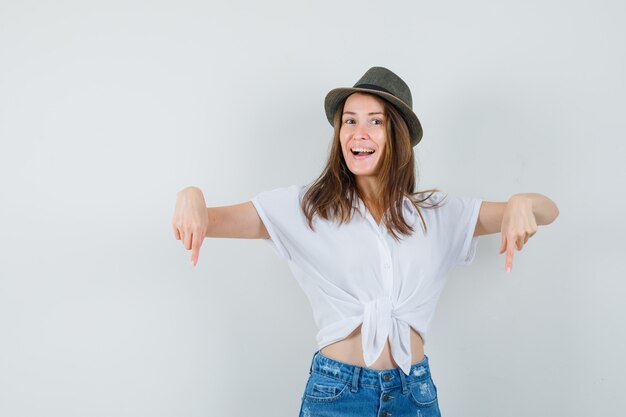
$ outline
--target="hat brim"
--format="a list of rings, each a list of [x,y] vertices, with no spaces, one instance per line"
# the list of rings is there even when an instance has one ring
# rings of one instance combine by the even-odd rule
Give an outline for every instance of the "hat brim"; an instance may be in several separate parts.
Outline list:
[[[364,88],[358,88],[353,87],[349,88],[336,88],[332,90],[326,95],[324,103],[326,115],[329,122],[333,127],[333,118],[341,102],[350,95],[356,92],[362,92],[376,95],[388,101],[398,109],[407,123],[411,139],[412,146],[416,145],[420,142],[423,135],[422,127],[420,122],[413,110],[402,101],[391,94],[381,91]]]

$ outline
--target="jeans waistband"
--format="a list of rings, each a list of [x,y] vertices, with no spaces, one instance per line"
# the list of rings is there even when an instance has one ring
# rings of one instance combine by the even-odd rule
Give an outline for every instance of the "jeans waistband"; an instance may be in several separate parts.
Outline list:
[[[319,350],[314,353],[309,373],[316,372],[337,379],[352,383],[352,390],[355,391],[360,386],[366,386],[382,389],[389,389],[401,386],[405,392],[409,383],[425,380],[430,378],[430,371],[428,361],[428,357],[425,355],[423,360],[416,364],[412,364],[408,376],[399,368],[391,368],[380,370],[353,365],[338,361],[324,356]]]

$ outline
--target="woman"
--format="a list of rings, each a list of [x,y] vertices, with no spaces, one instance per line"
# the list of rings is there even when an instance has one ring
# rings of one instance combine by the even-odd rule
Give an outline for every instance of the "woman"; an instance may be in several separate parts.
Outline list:
[[[415,193],[414,148],[422,138],[421,124],[412,109],[411,91],[403,80],[385,67],[372,67],[350,88],[337,88],[328,93],[325,100],[326,115],[334,130],[333,142],[328,162],[321,176],[311,185],[294,185],[262,192],[243,204],[207,208],[201,191],[193,186],[179,192],[172,222],[175,235],[192,254],[192,264],[196,264],[203,237],[265,238],[278,256],[287,261],[295,277],[310,300],[318,330],[317,339],[319,347],[313,356],[302,398],[300,416],[440,416],[438,399],[423,346],[439,295],[451,269],[472,262],[479,235],[502,232],[501,253],[506,252],[505,268],[511,270],[514,248],[520,250],[541,224],[551,223],[558,216],[558,208],[549,198],[535,193],[513,195],[507,202],[487,202],[477,198],[445,197],[436,189]]]

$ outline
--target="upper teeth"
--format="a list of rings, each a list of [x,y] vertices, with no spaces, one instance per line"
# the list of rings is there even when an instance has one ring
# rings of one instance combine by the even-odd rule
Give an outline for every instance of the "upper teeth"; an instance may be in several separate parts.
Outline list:
[[[374,150],[369,148],[352,148],[350,149],[354,152],[374,152]]]

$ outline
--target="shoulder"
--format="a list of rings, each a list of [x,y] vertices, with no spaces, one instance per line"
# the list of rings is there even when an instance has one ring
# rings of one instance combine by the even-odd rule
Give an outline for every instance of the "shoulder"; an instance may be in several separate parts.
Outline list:
[[[296,207],[300,205],[305,191],[305,185],[292,184],[273,188],[257,193],[252,199],[252,201],[255,205],[282,210],[292,211]]]
[[[423,199],[426,205],[431,205],[436,204],[442,207],[448,204],[460,204],[467,201],[474,200],[474,198],[460,195],[451,194],[447,192],[443,191],[437,191],[433,192],[421,192],[416,194],[418,201]]]
[[[456,195],[441,191],[421,193],[415,195],[420,198],[416,201],[425,200],[418,205],[425,216],[432,216],[436,218],[447,218],[447,220],[459,220],[465,213],[475,211],[481,200],[477,198]]]
[[[426,192],[420,192],[414,195],[413,200],[417,202],[421,207],[428,208],[431,206],[437,205],[437,206],[445,204],[445,200],[450,199],[447,193],[440,191],[431,192],[433,191],[428,191]]]

